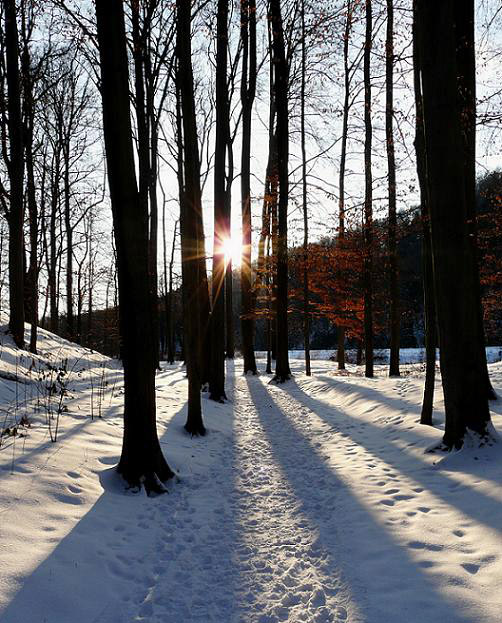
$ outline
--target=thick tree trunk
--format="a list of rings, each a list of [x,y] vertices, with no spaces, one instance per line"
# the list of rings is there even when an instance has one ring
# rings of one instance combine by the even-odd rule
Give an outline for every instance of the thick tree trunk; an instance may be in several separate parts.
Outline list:
[[[479,333],[481,337],[478,356],[479,360],[479,365],[484,371],[484,382],[488,398],[492,400],[497,398],[490,381],[487,366],[479,271],[477,238],[476,199],[476,173],[475,169],[476,161],[476,81],[474,36],[474,3],[465,1],[455,3],[456,27],[455,31],[457,48],[457,70],[459,107],[461,112],[462,135],[464,140],[464,160],[467,209],[470,232],[469,238],[473,248],[472,259],[473,263],[474,281],[477,285],[475,296],[477,300]]]
[[[160,484],[174,476],[163,456],[157,435],[156,422],[154,350],[156,346],[151,316],[148,270],[148,215],[137,188],[130,117],[127,51],[122,0],[96,0],[96,10],[101,72],[101,90],[103,105],[103,120],[109,184],[117,255],[120,325],[124,371],[124,434],[122,452],[118,470],[131,486],[145,486],[148,492],[159,492],[163,490]]]
[[[483,340],[479,318],[479,285],[476,278],[474,245],[469,219],[471,212],[466,176],[475,173],[472,166],[466,167],[465,121],[458,91],[459,76],[463,68],[457,56],[459,52],[456,33],[465,32],[467,16],[457,13],[455,1],[447,0],[433,6],[423,0],[418,3],[418,34],[423,101],[428,195],[430,209],[435,288],[440,348],[440,361],[445,402],[445,432],[443,441],[446,448],[458,448],[462,446],[467,427],[485,436],[490,416],[486,393],[486,367],[481,362],[480,351]]]
[[[372,23],[372,0],[366,0],[366,32],[364,52],[364,76],[365,110],[364,116],[365,126],[365,146],[364,150],[365,180],[364,225],[364,254],[363,277],[364,299],[364,337],[365,359],[365,376],[370,378],[374,376],[373,355],[373,229],[372,188],[372,131],[371,108],[371,55],[373,30]]]
[[[394,0],[387,0],[387,25],[386,48],[386,138],[388,173],[388,198],[389,202],[388,215],[388,242],[390,289],[390,357],[389,376],[400,376],[399,363],[400,333],[399,290],[398,269],[397,236],[396,187],[396,175],[395,154],[393,130],[394,102],[394,11],[393,4]]]
[[[4,0],[6,61],[7,69],[8,107],[8,121],[10,156],[9,172],[10,190],[10,205],[8,218],[9,234],[9,288],[10,306],[9,329],[18,348],[24,348],[24,242],[23,231],[24,217],[23,188],[24,172],[23,131],[21,107],[20,80],[18,58],[18,31],[16,17],[16,5],[15,0]]]
[[[277,316],[277,341],[276,366],[274,380],[278,382],[284,382],[291,377],[288,348],[288,263],[287,232],[289,181],[288,171],[289,151],[289,127],[288,93],[289,73],[285,50],[284,35],[280,0],[271,0],[269,7],[272,32],[272,51],[274,62],[274,93],[276,102],[277,122],[278,179],[279,183],[277,261],[277,294],[276,298]]]

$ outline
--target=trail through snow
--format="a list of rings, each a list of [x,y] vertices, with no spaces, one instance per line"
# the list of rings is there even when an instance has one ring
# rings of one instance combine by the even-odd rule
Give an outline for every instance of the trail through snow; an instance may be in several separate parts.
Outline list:
[[[168,485],[170,494],[149,500],[143,495],[126,494],[114,470],[121,449],[120,386],[106,400],[108,407],[102,420],[72,420],[72,400],[61,426],[61,442],[41,446],[36,426],[32,427],[24,454],[13,458],[0,451],[3,488],[0,549],[0,622],[5,623],[192,623],[298,623],[499,623],[502,604],[499,588],[502,583],[502,496],[500,447],[469,448],[438,463],[439,456],[424,454],[424,448],[441,436],[441,430],[416,424],[423,381],[415,371],[399,379],[364,379],[353,372],[344,377],[334,374],[330,362],[315,362],[313,378],[305,377],[297,360],[294,379],[281,386],[270,384],[268,375],[243,377],[239,363],[228,363],[228,404],[220,405],[203,400],[208,437],[194,440],[184,434],[186,380],[180,366],[168,367],[157,377],[159,430],[167,458],[179,474],[179,480]],[[83,411],[88,386],[83,379],[76,381],[74,399]],[[497,364],[491,369],[495,386],[502,390],[502,368]]]

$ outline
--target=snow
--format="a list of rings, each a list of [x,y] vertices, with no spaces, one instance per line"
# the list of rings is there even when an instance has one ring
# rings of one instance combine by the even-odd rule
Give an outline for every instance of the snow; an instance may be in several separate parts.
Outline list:
[[[370,623],[497,623],[502,605],[502,461],[500,444],[480,446],[473,437],[460,452],[446,455],[424,452],[442,435],[442,402],[438,384],[434,428],[418,425],[423,379],[423,365],[404,365],[402,378],[388,379],[384,366],[378,366],[376,379],[365,379],[354,365],[340,375],[332,361],[314,359],[312,378],[304,376],[302,360],[292,360],[294,379],[281,386],[271,384],[269,375],[243,376],[241,361],[227,363],[229,401],[223,406],[202,398],[208,436],[195,440],[184,434],[186,381],[181,365],[167,366],[157,375],[159,435],[169,463],[180,477],[168,484],[169,494],[155,498],[126,492],[114,469],[120,455],[122,378],[118,363],[41,331],[41,356],[22,355],[1,332],[0,390],[3,430],[18,425],[19,436],[3,435],[0,450],[0,622],[5,623],[120,623],[139,621],[158,623],[218,622],[225,623],[331,622]],[[50,440],[42,375],[49,357],[53,365],[68,357],[66,389],[56,443]],[[502,395],[502,363],[489,365],[494,386]],[[501,430],[501,401],[493,404],[494,428]],[[61,387],[50,400],[55,422]],[[24,416],[30,420],[29,428],[18,424]]]

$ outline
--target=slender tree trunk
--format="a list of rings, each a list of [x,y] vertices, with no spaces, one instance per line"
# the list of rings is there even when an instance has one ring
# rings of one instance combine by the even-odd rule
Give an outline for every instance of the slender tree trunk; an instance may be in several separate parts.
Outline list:
[[[10,161],[8,169],[10,185],[10,205],[8,218],[9,232],[9,288],[10,306],[9,329],[18,348],[24,348],[24,240],[23,233],[24,215],[23,188],[24,172],[23,131],[21,107],[20,80],[18,58],[18,33],[15,0],[4,0],[6,61],[7,69],[8,107],[8,121],[10,156]]]
[[[266,278],[267,282],[267,300],[268,298],[267,307],[266,332],[267,344],[267,355],[266,374],[272,374],[272,341],[273,337],[272,328],[272,289],[271,291],[272,282],[270,268],[271,252],[271,236],[269,236],[267,240],[266,258],[267,266],[267,274]]]
[[[176,0],[177,22],[177,54],[178,62],[177,83],[180,99],[180,106],[178,116],[178,150],[182,144],[184,184],[180,191],[180,222],[184,308],[184,339],[183,344],[188,380],[188,412],[185,428],[191,435],[205,435],[205,429],[202,418],[201,399],[201,381],[203,334],[204,328],[201,324],[202,313],[192,313],[202,309],[205,299],[208,295],[205,269],[201,268],[206,256],[200,257],[203,248],[202,211],[200,180],[200,169],[195,108],[193,74],[191,60],[191,5],[185,0]]]
[[[51,207],[49,223],[49,252],[47,260],[48,266],[48,280],[50,303],[50,331],[54,333],[58,332],[58,308],[57,299],[58,295],[57,280],[57,228],[56,228],[59,204],[59,186],[57,177],[60,169],[59,151],[58,149],[53,160],[53,170],[51,174]]]
[[[35,107],[33,95],[33,76],[32,78],[29,44],[24,35],[24,44],[21,59],[24,89],[23,105],[24,109],[24,139],[26,170],[26,189],[29,220],[29,237],[30,243],[29,264],[26,276],[27,306],[27,316],[31,326],[30,337],[30,352],[37,354],[38,306],[38,209],[36,195],[33,148]],[[23,29],[26,33],[26,22],[23,14]],[[43,179],[41,192],[43,193],[44,180]]]
[[[156,421],[154,351],[156,346],[151,314],[148,268],[148,214],[138,192],[136,177],[130,116],[127,50],[122,0],[96,0],[97,25],[101,72],[101,90],[103,105],[103,119],[108,177],[112,207],[117,257],[117,267],[119,286],[119,306],[125,391],[124,406],[124,434],[122,452],[118,470],[131,486],[145,486],[148,492],[162,492],[161,483],[174,476],[163,456],[157,435]]]
[[[440,361],[445,404],[445,431],[443,442],[447,448],[458,448],[462,446],[467,427],[485,437],[490,416],[486,392],[486,368],[481,362],[480,349],[483,339],[479,319],[479,285],[476,280],[474,244],[469,220],[470,212],[467,185],[466,175],[474,172],[473,167],[466,168],[465,121],[458,91],[458,78],[463,69],[458,57],[458,33],[468,30],[473,33],[473,25],[466,25],[466,14],[462,15],[452,0],[433,5],[421,0],[418,4],[418,34],[423,102],[428,193],[430,209],[435,288],[440,348]],[[474,44],[473,37],[468,40],[469,47]],[[468,132],[476,132],[473,126]]]
[[[256,45],[256,0],[242,0],[241,5],[242,74],[241,83],[242,125],[241,174],[242,249],[241,272],[241,333],[244,374],[250,373],[257,374],[257,368],[254,349],[254,327],[252,285],[251,251],[252,235],[250,169],[251,147],[252,115],[253,105],[256,93],[257,56]]]
[[[228,107],[227,74],[228,16],[228,0],[218,0],[217,25],[216,82],[216,115],[214,173],[214,228],[213,251],[211,331],[212,335],[212,361],[210,383],[210,399],[221,402],[226,398],[225,389],[225,261],[224,241],[228,238],[225,191],[226,187],[226,173],[225,166],[226,162]]]
[[[344,50],[343,54],[344,62],[344,97],[342,127],[341,146],[339,178],[339,230],[338,235],[339,241],[339,245],[343,247],[345,238],[345,186],[346,160],[348,133],[348,125],[350,93],[349,45],[353,11],[353,4],[352,0],[347,0],[347,11],[345,23],[344,38]],[[340,323],[337,327],[337,361],[339,370],[345,370],[345,329],[344,325]],[[346,301],[340,301],[340,305],[345,312]]]
[[[226,258],[225,275],[225,356],[229,359],[233,359],[235,355],[235,341],[233,315],[233,279],[232,256]],[[233,148],[230,137],[230,133],[229,120],[227,119],[226,127],[227,133],[227,149],[229,157],[225,194],[225,208],[227,239],[230,240],[231,234],[231,195],[234,172],[233,157]]]
[[[310,325],[308,259],[308,244],[309,240],[308,219],[308,191],[307,168],[306,141],[305,116],[306,78],[306,42],[305,19],[305,0],[302,0],[301,11],[302,42],[301,67],[301,142],[302,164],[302,189],[303,211],[304,238],[303,243],[303,325],[305,360],[305,370],[307,376],[311,376],[310,345]]]
[[[365,147],[364,151],[365,175],[364,229],[364,257],[363,276],[364,298],[364,337],[365,359],[365,376],[370,378],[374,376],[373,355],[373,224],[372,193],[372,131],[371,108],[371,56],[373,28],[372,23],[372,0],[366,0],[366,32],[364,52],[364,76],[365,110],[364,116],[365,126]]]
[[[279,186],[278,219],[277,270],[277,340],[276,367],[274,381],[282,383],[291,377],[288,348],[288,261],[287,232],[289,181],[288,171],[289,151],[289,124],[288,95],[289,73],[285,50],[284,35],[280,0],[271,0],[269,7],[272,32],[272,50],[274,61],[274,91],[276,103],[277,117],[278,176]]]
[[[173,272],[176,235],[176,222],[173,237],[173,241],[169,266],[169,277],[167,303],[167,319],[168,319],[166,327],[167,353],[167,359],[170,364],[173,364],[175,360],[174,327],[175,326],[174,319],[173,292]]]
[[[388,173],[388,198],[389,202],[388,223],[388,243],[390,282],[390,359],[389,376],[400,376],[399,363],[400,332],[399,290],[398,269],[397,238],[396,187],[396,176],[395,153],[393,130],[394,100],[394,0],[387,0],[387,26],[386,49],[386,138]]]
[[[70,179],[70,145],[68,141],[63,150],[64,158],[64,220],[66,239],[66,326],[67,336],[70,341],[75,341],[74,311],[73,300],[73,227],[71,221],[71,203],[70,198],[71,194]]]
[[[413,15],[413,47],[416,126],[415,147],[420,194],[421,215],[423,236],[422,263],[423,269],[424,311],[426,362],[425,382],[420,423],[427,425],[432,425],[432,421],[435,381],[436,355],[437,340],[436,329],[436,316],[434,296],[434,283],[432,249],[431,244],[430,218],[427,195],[426,164],[421,87],[420,78],[420,62],[417,29],[416,3],[414,0]]]

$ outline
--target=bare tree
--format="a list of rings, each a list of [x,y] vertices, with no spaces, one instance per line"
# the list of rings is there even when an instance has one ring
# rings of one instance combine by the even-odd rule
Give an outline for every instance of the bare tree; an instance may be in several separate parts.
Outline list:
[[[148,492],[163,492],[162,484],[173,476],[161,450],[156,429],[155,375],[153,350],[157,348],[151,314],[148,269],[148,216],[140,199],[136,180],[130,112],[126,39],[122,0],[96,0],[96,10],[101,72],[101,90],[103,105],[103,122],[116,246],[119,289],[120,317],[125,394],[124,403],[124,434],[122,452],[118,470],[131,486],[144,485]]]

